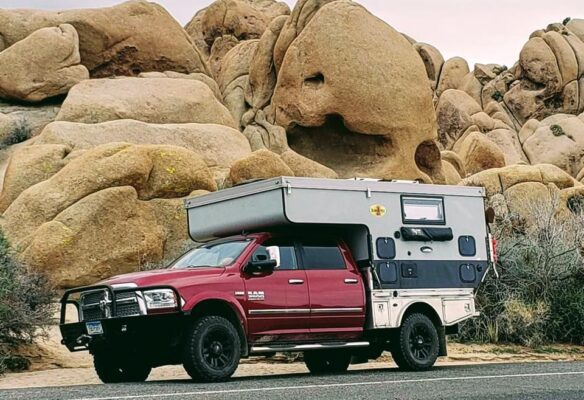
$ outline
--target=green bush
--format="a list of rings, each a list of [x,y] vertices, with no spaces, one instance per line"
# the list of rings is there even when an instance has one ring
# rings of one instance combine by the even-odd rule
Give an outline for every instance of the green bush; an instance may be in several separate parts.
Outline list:
[[[18,354],[18,349],[24,345],[31,344],[36,339],[44,335],[44,328],[51,322],[53,310],[52,301],[55,293],[45,277],[37,273],[32,273],[14,259],[11,248],[4,235],[0,230],[0,373],[10,370],[20,370],[25,369],[29,366],[30,362]]]
[[[23,120],[18,120],[13,129],[4,137],[0,141],[0,149],[4,149],[12,145],[28,140],[32,135],[31,130]]]
[[[554,124],[550,126],[550,129],[553,135],[556,136],[560,136],[565,135],[565,133],[563,129],[560,125]]]
[[[482,316],[465,322],[461,330],[461,339],[466,341],[497,342],[508,342],[532,346],[538,346],[546,343],[560,342],[584,345],[584,220],[580,209],[574,207],[564,208],[560,214],[557,210],[557,199],[547,204],[524,204],[522,209],[527,210],[523,217],[511,214],[497,220],[494,231],[498,241],[499,262],[497,267],[500,274],[499,280],[491,272],[477,294],[477,306]]]
[[[502,101],[503,100],[503,96],[501,92],[497,90],[491,95],[491,97],[492,99],[498,102]]]

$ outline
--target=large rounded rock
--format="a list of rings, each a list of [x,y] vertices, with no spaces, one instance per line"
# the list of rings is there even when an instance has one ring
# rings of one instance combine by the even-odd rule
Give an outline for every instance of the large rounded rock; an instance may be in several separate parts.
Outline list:
[[[527,156],[532,164],[553,164],[575,177],[584,166],[584,120],[575,116],[563,115],[556,115],[555,118],[551,117],[541,121],[535,129],[531,131],[531,135],[524,137],[523,148]]]
[[[584,19],[574,18],[573,17],[566,25],[567,29],[571,31],[574,34],[583,42],[584,42]]]
[[[467,173],[471,175],[488,169],[504,167],[506,164],[504,155],[500,148],[483,134],[479,132],[469,132],[458,142],[454,149],[458,153],[464,164],[464,168]]]
[[[433,180],[424,169],[430,164],[438,176],[441,166],[439,152],[418,151],[421,145],[424,149],[436,139],[436,127],[431,92],[423,62],[413,47],[402,35],[355,3],[344,1],[335,1],[324,5],[309,1],[298,3],[290,18],[283,28],[274,49],[274,62],[278,68],[278,57],[282,58],[271,106],[276,123],[287,129],[290,147],[298,153],[332,169],[342,177],[359,176]],[[425,155],[437,156],[435,160],[423,159]],[[301,31],[291,27],[303,27]]]
[[[508,129],[495,129],[484,134],[491,141],[497,145],[504,155],[506,165],[510,165],[520,163],[526,163],[528,160],[523,151],[517,134],[515,131]]]
[[[6,232],[18,242],[41,224],[52,219],[65,209],[89,194],[114,186],[133,186],[144,201],[156,197],[182,197],[196,189],[216,190],[216,185],[204,163],[196,154],[183,148],[172,146],[137,146],[125,143],[111,143],[94,148],[75,158],[49,179],[41,182],[27,189],[12,202],[4,214]]]
[[[454,57],[445,61],[440,71],[435,94],[439,97],[445,90],[452,89],[459,89],[465,76],[470,72],[468,64],[462,57]]]
[[[201,54],[204,59],[208,59],[210,51],[205,41],[205,37],[203,33],[202,23],[204,14],[206,12],[206,8],[203,8],[196,12],[196,13],[184,28],[187,33],[191,38]]]
[[[520,52],[519,67],[516,71],[516,79],[504,95],[504,102],[520,125],[532,118],[540,120],[556,113],[566,113],[575,114],[584,111],[584,104],[582,100],[582,82],[584,75],[584,41],[575,34],[567,27],[560,24],[551,24],[545,31],[541,30],[533,34]]]
[[[481,107],[472,97],[465,92],[458,90],[451,89],[445,91],[439,99],[436,109],[438,128],[439,141],[445,149],[451,149],[454,144],[473,123],[472,116],[481,112]]]
[[[273,63],[274,51],[274,47],[282,29],[288,18],[285,16],[280,16],[274,19],[262,36],[259,41],[250,63],[249,70],[248,85],[246,86],[245,99],[248,104],[255,110],[268,106],[276,84],[277,76]]]
[[[290,13],[289,7],[283,2],[279,2],[272,0],[217,0],[208,7],[201,16],[200,29],[202,29],[204,39],[209,47],[212,46],[216,38],[226,35],[230,35],[240,40],[245,40],[259,38],[263,33],[269,24],[271,20],[280,15],[285,15]]]
[[[216,81],[208,75],[201,73],[195,73],[187,74],[171,71],[166,71],[164,72],[147,72],[139,74],[138,77],[147,78],[163,78],[186,79],[191,79],[203,82],[211,89],[219,101],[222,101],[222,96]]]
[[[54,285],[64,288],[88,285],[114,275],[138,271],[141,265],[162,260],[164,256],[164,245],[167,235],[148,202],[140,201],[137,197],[135,189],[130,186],[108,188],[91,194],[70,206],[52,220],[41,224],[26,240],[19,244],[20,259],[33,269],[45,273]]]
[[[251,60],[255,52],[258,45],[258,40],[247,40],[232,48],[224,57],[222,61],[217,80],[219,87],[222,92],[224,103],[230,111],[235,121],[240,124],[242,117],[247,110],[248,106],[245,100],[245,90],[247,86]]]
[[[498,194],[502,194],[515,185],[526,182],[534,182],[546,185],[552,184],[561,190],[578,186],[581,184],[558,167],[548,164],[541,164],[539,165],[517,165],[507,166],[503,168],[494,168],[475,174],[464,179],[461,183],[468,186],[483,186],[486,190],[486,194],[490,197]]]
[[[67,93],[69,89],[77,83],[90,77],[86,66],[80,65],[79,42],[77,33],[72,25],[64,24],[54,28],[44,28],[39,30],[0,53],[0,97],[33,102],[41,101],[47,98]]]
[[[208,72],[204,61],[188,35],[170,14],[162,7],[157,4],[145,1],[130,1],[108,8],[70,10],[56,12],[25,9],[0,9],[0,51],[27,37],[33,32],[41,28],[58,26],[65,23],[73,25],[79,34],[80,49],[82,64],[88,68],[92,77],[102,77],[114,75],[135,75],[145,71],[165,71],[170,70],[187,73],[194,72]]]
[[[432,89],[436,89],[437,82],[439,78],[440,72],[444,63],[444,59],[441,53],[435,47],[425,43],[415,43],[414,47],[418,52],[424,63],[426,70],[427,75],[429,80],[430,80]]]
[[[49,124],[36,139],[33,147],[48,144],[58,144],[66,146],[75,152],[92,148],[102,144],[113,142],[125,142],[135,144],[169,144],[186,148],[201,157],[218,181],[224,180],[227,176],[231,167],[236,161],[249,155],[251,151],[249,143],[239,131],[222,125],[210,124],[150,124],[133,120],[119,120],[95,124],[88,124],[59,121]]]
[[[118,79],[100,79],[84,81],[72,88],[62,106],[56,120],[87,123],[95,123],[123,119],[132,119],[152,123],[212,123],[235,127],[236,125],[228,110],[219,102],[209,87],[204,83],[197,80],[189,79],[157,78],[120,78]]]
[[[70,153],[71,149],[69,146],[61,144],[46,144],[48,145],[30,146],[25,146],[18,149],[12,154],[8,163],[4,176],[1,195],[0,196],[0,212],[5,211],[12,202],[26,189],[38,183],[48,179],[56,173],[66,164],[65,157]]]
[[[233,184],[238,184],[246,181],[258,179],[266,179],[279,176],[294,176],[293,171],[285,163],[280,156],[268,150],[263,149],[255,151],[249,156],[235,163],[230,172],[230,179]]]
[[[484,112],[479,104],[467,93],[461,90],[449,89],[442,93],[437,104],[436,111],[438,126],[438,138],[444,149],[451,149],[456,142],[472,125],[476,126],[481,132],[485,133],[497,129],[510,129],[507,125],[501,121],[493,118]]]
[[[584,186],[558,167],[547,164],[530,166],[526,165],[516,165],[487,170],[471,176],[463,180],[460,184],[470,186],[485,186],[489,204],[495,207],[499,217],[503,218],[509,214],[520,217],[527,228],[531,226],[540,211],[550,207],[559,213],[568,213],[570,209],[569,204],[580,199],[584,194]]]
[[[300,155],[292,150],[288,150],[279,155],[284,162],[292,171],[294,176],[307,177],[324,178],[335,179],[339,176],[332,170],[305,157]]]
[[[178,225],[173,221],[165,221],[168,210],[157,211],[167,198],[176,205],[177,199],[199,189],[214,191],[217,187],[203,160],[194,153],[181,147],[162,145],[137,146],[124,143],[112,143],[89,150],[73,159],[57,173],[23,191],[10,205],[4,213],[3,228],[9,238],[24,259],[31,267],[47,271],[56,284],[63,286],[90,283],[115,273],[136,270],[141,262],[158,261],[164,256],[174,256],[165,252],[169,229]]]

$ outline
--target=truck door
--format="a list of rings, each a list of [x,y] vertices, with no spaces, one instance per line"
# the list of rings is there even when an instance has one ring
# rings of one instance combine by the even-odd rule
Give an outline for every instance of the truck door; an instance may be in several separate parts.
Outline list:
[[[311,314],[310,321],[310,333],[315,338],[321,336],[326,337],[333,334],[336,339],[340,333],[346,333],[348,337],[353,337],[362,332],[365,320],[365,295],[362,279],[347,249],[341,246],[334,240],[315,239],[317,240],[302,240],[300,247],[300,253],[308,281]]]
[[[293,241],[270,239],[255,250],[252,256],[252,260],[276,259],[278,263],[273,272],[260,275],[244,274],[245,294],[246,301],[245,308],[248,314],[248,331],[253,341],[270,342],[284,340],[301,340],[309,334],[309,318],[310,312],[307,279],[305,271],[300,269],[296,250]]]

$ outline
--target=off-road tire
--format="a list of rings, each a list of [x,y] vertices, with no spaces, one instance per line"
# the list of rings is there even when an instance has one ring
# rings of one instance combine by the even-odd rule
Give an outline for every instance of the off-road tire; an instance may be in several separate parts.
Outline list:
[[[225,318],[218,316],[206,316],[198,319],[189,327],[186,334],[183,355],[184,359],[183,366],[192,379],[199,382],[216,382],[228,380],[238,367],[241,352],[239,335],[233,324]]]
[[[433,322],[426,315],[418,313],[413,313],[405,318],[400,329],[396,333],[391,348],[392,357],[400,369],[411,371],[422,371],[430,369],[435,363],[439,353],[439,339],[437,330]]]
[[[346,371],[351,361],[351,354],[344,350],[324,350],[322,351],[312,351],[304,353],[304,360],[307,367],[312,374],[340,373]]]
[[[145,381],[148,377],[152,368],[146,364],[137,361],[130,356],[126,357],[122,357],[109,353],[102,352],[94,354],[94,368],[100,380],[104,383],[139,382]]]

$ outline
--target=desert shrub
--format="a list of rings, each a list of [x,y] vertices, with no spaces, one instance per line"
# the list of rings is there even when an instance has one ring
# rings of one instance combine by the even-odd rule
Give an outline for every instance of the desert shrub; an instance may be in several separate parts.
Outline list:
[[[502,101],[503,100],[503,96],[500,91],[496,90],[491,96],[492,99],[498,102]]]
[[[562,22],[563,25],[566,25],[571,21],[571,17],[566,17]]]
[[[10,146],[14,144],[20,143],[24,141],[29,139],[32,135],[31,130],[23,120],[19,120],[15,125],[13,129],[5,136],[0,140],[0,150]]]
[[[584,220],[581,209],[577,207],[562,208],[558,213],[558,198],[545,203],[526,203],[521,206],[523,216],[511,213],[496,221],[494,231],[498,241],[499,259],[497,267],[500,274],[499,280],[491,272],[477,294],[477,306],[482,316],[465,322],[461,330],[461,339],[469,341],[506,342],[535,346],[553,342],[584,344]]]
[[[52,301],[55,293],[45,277],[37,273],[31,273],[22,265],[14,259],[10,246],[4,235],[0,230],[0,373],[9,370],[20,370],[25,369],[30,365],[29,361],[18,354],[18,350],[24,345],[30,344],[44,334],[44,329],[51,321],[53,311],[52,306]]]
[[[550,129],[553,135],[556,136],[560,136],[565,135],[565,133],[563,129],[560,125],[554,124],[550,126]]]

